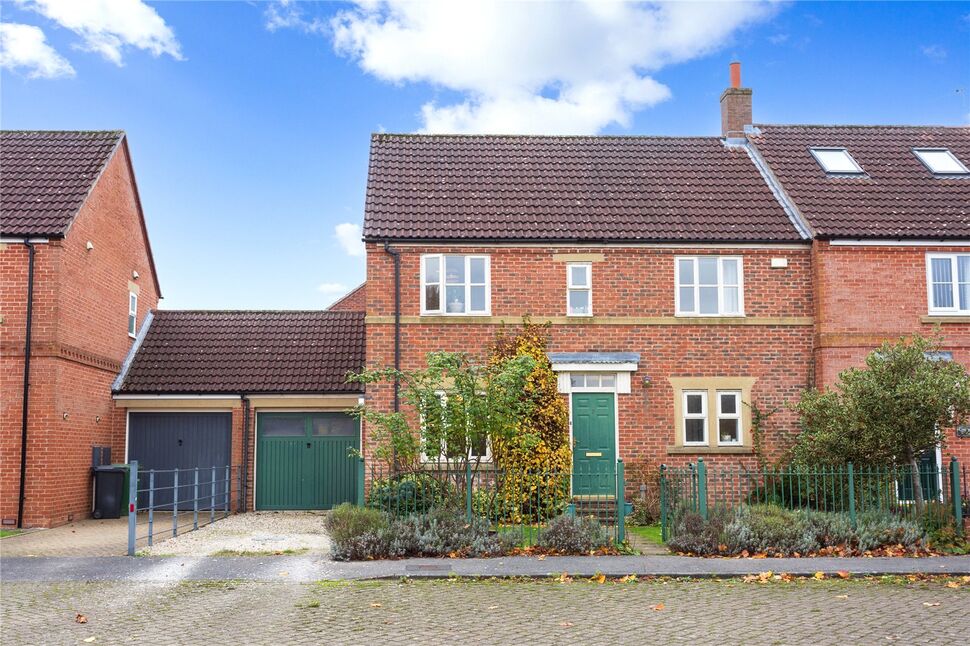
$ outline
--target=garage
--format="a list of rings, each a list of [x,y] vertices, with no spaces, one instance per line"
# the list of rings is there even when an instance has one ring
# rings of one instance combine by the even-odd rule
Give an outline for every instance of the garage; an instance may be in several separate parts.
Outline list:
[[[232,416],[230,412],[128,412],[128,460],[138,460],[140,473],[156,470],[154,501],[156,508],[171,507],[174,482],[173,469],[201,469],[199,480],[200,507],[208,507],[204,501],[212,499],[213,467],[217,467],[215,493],[217,505],[222,503],[225,490],[225,468],[230,462]],[[179,506],[191,505],[193,497],[194,475],[180,473]],[[140,499],[148,494],[140,494],[139,506],[146,506],[149,501]],[[146,488],[148,483],[143,480],[139,488]]]
[[[260,510],[309,510],[330,509],[344,502],[353,502],[356,498],[356,470],[357,460],[354,453],[359,447],[359,425],[357,419],[343,412],[257,412],[256,487],[255,507]]]

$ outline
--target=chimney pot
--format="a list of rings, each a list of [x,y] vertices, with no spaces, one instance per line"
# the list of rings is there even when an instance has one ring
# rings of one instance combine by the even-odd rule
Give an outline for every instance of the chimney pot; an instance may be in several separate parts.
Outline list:
[[[730,63],[730,86],[733,88],[741,88],[741,64],[738,60]]]
[[[741,77],[740,62],[735,61],[730,64],[730,87],[724,90],[720,99],[722,136],[728,138],[746,138],[745,126],[752,123],[752,89],[741,87]]]

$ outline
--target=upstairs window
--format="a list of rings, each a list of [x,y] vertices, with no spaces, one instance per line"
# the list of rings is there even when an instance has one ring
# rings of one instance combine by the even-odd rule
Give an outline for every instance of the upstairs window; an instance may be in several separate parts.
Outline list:
[[[826,173],[831,174],[845,174],[852,175],[863,174],[863,170],[845,148],[810,148],[811,153]]]
[[[485,256],[461,255],[424,255],[421,264],[421,314],[468,315],[487,315],[490,310],[490,273],[489,258]]]
[[[128,335],[131,337],[135,337],[137,332],[137,294],[133,292],[129,292],[128,330]]]
[[[966,175],[970,173],[961,161],[946,148],[916,148],[912,150],[917,157],[932,173],[939,175]]]
[[[676,286],[675,297],[676,315],[681,316],[743,316],[743,286],[741,257],[702,256],[700,257],[680,257],[675,260],[675,280]]]
[[[567,271],[567,315],[572,316],[592,316],[592,308],[591,263],[570,263],[566,265]]]
[[[927,276],[929,313],[947,315],[970,315],[970,254],[927,254]]]

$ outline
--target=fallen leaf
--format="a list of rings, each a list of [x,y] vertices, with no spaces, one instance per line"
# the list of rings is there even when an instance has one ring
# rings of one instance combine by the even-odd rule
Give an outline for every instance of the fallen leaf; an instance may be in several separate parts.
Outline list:
[[[374,608],[378,608],[382,607],[382,604],[381,603],[373,602],[371,604],[370,602],[370,607]]]
[[[93,637],[89,637],[82,640],[82,642],[87,643],[91,643],[95,642],[96,638],[96,637],[91,636]]]
[[[961,587],[959,582],[954,581],[952,581],[945,584],[945,587],[953,589],[958,589]]]
[[[620,583],[629,583],[636,582],[637,580],[637,575],[634,574],[630,574],[625,576],[620,579],[619,580]]]
[[[762,552],[763,553],[757,553],[755,554],[750,558],[755,559],[765,559],[767,558],[767,554]]]
[[[76,613],[75,620],[75,622],[80,624],[84,624],[88,623],[88,619],[85,615],[80,613]]]
[[[850,597],[846,594],[842,594],[840,595],[836,595],[836,598],[841,599],[847,599]]]
[[[788,573],[782,573],[780,576],[781,580],[788,582],[792,581],[794,578],[792,574]]]
[[[558,582],[563,583],[568,583],[572,581],[572,579],[568,574],[567,572],[562,572],[558,578]]]
[[[817,571],[814,575],[814,577],[813,578],[817,580],[821,580],[825,579],[825,573],[821,571]]]
[[[927,607],[931,607],[940,606],[940,602],[923,602],[923,606]]]
[[[566,621],[560,623],[560,626],[565,627],[573,627],[574,625],[574,623]]]
[[[546,557],[546,555],[544,554],[540,554],[537,558],[537,560],[541,561],[545,559]]]
[[[591,577],[590,581],[600,584],[605,583],[606,579],[604,574],[598,572],[592,577]]]
[[[848,579],[852,576],[851,575],[850,573],[846,571],[840,570],[841,571],[837,571],[837,575],[842,579]]]
[[[491,610],[495,610],[499,608],[499,606],[495,605],[491,606],[490,606],[486,609]]]
[[[665,607],[664,603],[661,602],[652,606],[651,607],[652,610],[657,611],[663,611]]]
[[[280,572],[279,576],[283,577],[287,577],[288,576],[288,572],[286,571],[282,571],[284,572]]]

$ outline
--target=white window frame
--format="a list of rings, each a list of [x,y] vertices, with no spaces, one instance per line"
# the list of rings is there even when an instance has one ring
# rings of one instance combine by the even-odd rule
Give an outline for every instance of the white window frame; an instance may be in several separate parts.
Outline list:
[[[459,461],[459,458],[450,458],[447,454],[447,448],[443,442],[438,456],[429,456],[422,450],[420,458],[422,463],[439,464],[448,464]],[[469,447],[469,452],[466,459],[470,461],[478,460],[483,463],[488,463],[492,462],[491,446],[490,438],[486,438],[485,454],[479,457],[471,454],[471,447]],[[437,391],[436,394],[439,398],[444,407],[447,401],[447,393],[443,391]],[[424,423],[421,419],[421,431],[423,436],[424,430]],[[425,443],[422,436],[422,447]]]
[[[742,393],[738,390],[716,390],[717,404],[716,431],[718,446],[739,446],[743,445],[743,426],[741,410],[742,402]],[[737,437],[736,441],[722,441],[720,431],[720,421],[723,419],[737,420]],[[736,412],[733,414],[725,414],[722,410],[721,395],[733,395],[736,401]]]
[[[138,294],[129,290],[128,332],[128,336],[135,339],[137,335],[137,306]]]
[[[420,258],[420,310],[422,315],[447,316],[489,316],[491,312],[491,303],[490,256],[480,254],[423,254]],[[447,312],[447,304],[445,270],[445,261],[446,257],[464,257],[465,269],[465,312]],[[428,309],[426,302],[426,259],[437,258],[439,265],[439,282],[433,284],[439,285],[439,308],[434,310]],[[471,304],[471,286],[485,286],[485,311],[469,311]],[[470,265],[472,259],[482,259],[484,263],[485,283],[471,283],[471,276]]]
[[[814,147],[810,148],[810,152],[820,167],[827,175],[840,176],[853,176],[866,174],[865,172],[851,154],[845,147],[829,147],[823,146],[821,147]],[[829,170],[823,162],[817,152],[843,152],[852,164],[855,170]]]
[[[568,373],[570,392],[585,393],[603,393],[618,392],[618,387],[619,377],[618,373],[602,371],[591,371],[589,372],[572,372]],[[579,386],[573,384],[573,378],[583,378],[583,385]],[[604,378],[612,381],[612,384],[603,384]],[[596,384],[591,386],[590,382],[590,378],[595,378]]]
[[[588,317],[593,315],[593,310],[592,295],[593,291],[592,284],[592,263],[588,262],[566,263],[567,280],[566,301],[566,306],[567,316],[578,317]],[[584,290],[588,295],[589,311],[585,313],[574,313],[572,310],[570,297],[573,292],[583,292]],[[573,273],[573,268],[581,267],[585,268],[586,274],[586,286],[575,285],[572,281]]]
[[[744,279],[743,256],[676,256],[674,260],[675,278],[675,315],[685,317],[745,317],[744,296]],[[700,290],[698,264],[699,258],[717,258],[717,266],[718,314],[699,314],[700,297]],[[733,260],[737,262],[738,272],[738,313],[724,313],[724,291],[725,287],[723,265],[726,260]],[[694,294],[694,310],[690,311],[683,310],[681,303],[680,291],[681,287],[680,264],[684,260],[692,261],[694,280],[692,285]]]
[[[682,426],[681,430],[684,446],[709,446],[708,394],[708,390],[682,390]],[[687,419],[702,419],[704,426],[704,436],[702,441],[689,441],[687,438]],[[701,395],[702,413],[689,413],[688,400],[688,395]]]
[[[959,281],[958,258],[970,256],[970,254],[962,253],[926,253],[926,266],[925,264],[928,313],[932,315],[953,316],[970,316],[970,301],[966,310],[959,308]],[[951,271],[951,279],[950,284],[952,307],[938,307],[934,305],[933,298],[934,294],[932,268],[933,260],[944,259],[949,260]]]
[[[968,170],[961,160],[954,155],[948,148],[942,147],[923,147],[919,148],[913,148],[912,151],[917,158],[933,175],[946,176],[960,176],[970,174],[970,170]],[[953,170],[951,171],[934,169],[928,160],[924,157],[924,153],[944,153],[950,157],[957,165],[961,170]]]

